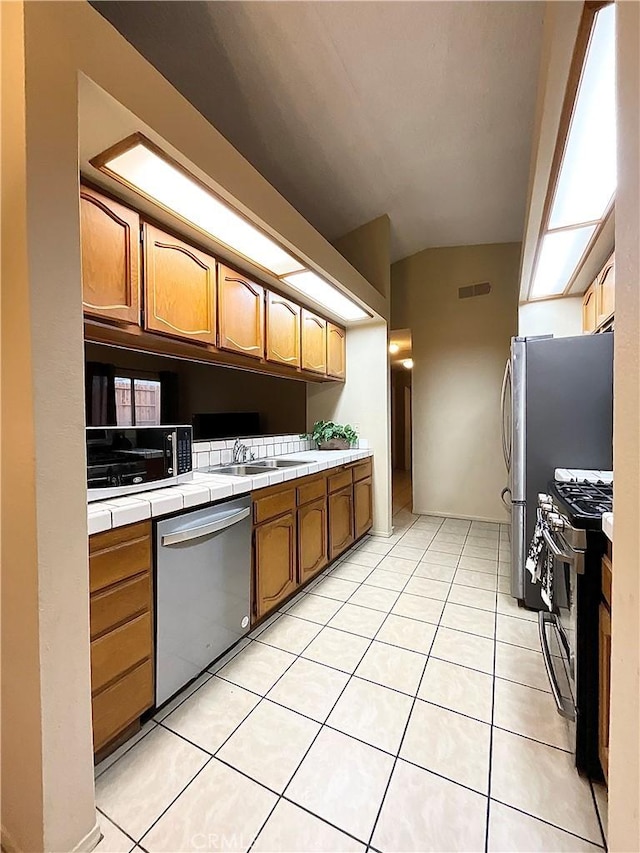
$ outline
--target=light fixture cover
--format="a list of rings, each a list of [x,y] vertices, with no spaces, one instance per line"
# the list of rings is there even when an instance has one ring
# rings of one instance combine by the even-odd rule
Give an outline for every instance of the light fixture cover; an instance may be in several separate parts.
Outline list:
[[[616,190],[616,105],[615,82],[615,3],[599,10],[596,16],[584,64],[555,192],[549,222],[549,229],[553,229],[597,221],[605,215]]]
[[[396,343],[390,343],[389,348],[389,353],[393,355],[394,355],[398,352],[400,348],[398,344]]]
[[[346,321],[353,321],[367,318],[369,315],[354,302],[314,272],[306,270],[282,276],[283,280],[318,304]]]
[[[547,233],[543,238],[531,291],[531,298],[537,298],[558,295],[562,293],[581,259],[588,244],[595,232],[597,225],[590,225],[579,228],[563,230]]]
[[[249,260],[278,277],[304,268],[301,263],[215,195],[180,166],[176,164],[140,134],[136,134],[128,147],[124,143],[92,161],[96,167],[141,193]]]
[[[402,361],[402,365],[407,369],[412,369],[414,365],[413,359],[409,358]]]

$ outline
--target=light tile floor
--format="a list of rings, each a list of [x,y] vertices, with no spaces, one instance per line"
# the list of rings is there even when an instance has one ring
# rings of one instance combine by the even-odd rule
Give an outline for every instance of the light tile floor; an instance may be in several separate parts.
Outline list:
[[[534,615],[519,609],[508,595],[508,527],[494,524],[413,515],[405,508],[396,513],[392,539],[367,537],[161,711],[133,739],[96,769],[96,793],[103,835],[99,851],[310,851],[580,851],[602,849],[606,827],[606,795],[575,772],[562,719],[556,713],[539,649]]]

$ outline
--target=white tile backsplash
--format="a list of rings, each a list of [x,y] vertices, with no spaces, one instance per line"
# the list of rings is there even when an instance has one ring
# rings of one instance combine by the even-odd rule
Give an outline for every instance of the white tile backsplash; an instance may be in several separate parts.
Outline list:
[[[293,453],[297,453],[316,449],[314,442],[300,438],[299,434],[268,436],[240,439],[251,450],[255,459],[259,459]],[[225,439],[227,440],[197,441],[193,443],[193,461],[194,469],[204,469],[213,465],[228,464],[232,462],[232,451],[236,439]],[[369,444],[361,443],[361,447],[365,447]]]

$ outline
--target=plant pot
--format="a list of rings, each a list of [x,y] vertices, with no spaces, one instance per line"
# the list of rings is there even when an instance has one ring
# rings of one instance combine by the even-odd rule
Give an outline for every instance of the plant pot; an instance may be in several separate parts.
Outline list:
[[[350,449],[350,444],[348,440],[343,438],[334,438],[327,441],[318,444],[318,450],[346,450]]]

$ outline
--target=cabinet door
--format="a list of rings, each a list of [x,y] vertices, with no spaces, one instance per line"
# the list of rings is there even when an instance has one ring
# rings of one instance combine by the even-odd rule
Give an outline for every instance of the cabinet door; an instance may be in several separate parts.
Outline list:
[[[346,334],[345,330],[331,323],[327,323],[327,374],[339,379],[344,379],[346,375]]]
[[[266,304],[267,311],[266,318],[266,361],[289,365],[295,367],[300,367],[300,307],[294,303],[268,290]]]
[[[327,504],[327,500],[323,497],[303,507],[298,510],[298,582],[303,583],[325,567],[328,562]]]
[[[223,265],[219,265],[218,282],[218,345],[221,349],[260,359],[264,357],[264,288]]]
[[[597,291],[594,282],[584,295],[583,302],[583,333],[592,333],[596,328],[597,312],[596,304],[597,300]]]
[[[297,587],[296,568],[296,535],[295,512],[289,512],[284,516],[256,527],[254,533],[255,580],[256,603],[256,617],[260,618],[273,609]]]
[[[80,191],[81,241],[83,301],[84,313],[90,316],[136,325],[140,324],[140,268],[139,257],[140,221],[137,213],[83,185]]]
[[[215,259],[149,224],[144,224],[144,239],[145,327],[149,330],[192,341],[215,345]]]
[[[328,500],[329,522],[329,552],[330,560],[334,559],[346,550],[354,542],[353,525],[353,486],[347,487],[329,496]]]
[[[359,538],[371,528],[372,524],[372,478],[369,477],[354,484],[354,525],[355,539]]]
[[[597,307],[598,311],[597,324],[601,325],[613,315],[615,306],[615,263],[613,255],[605,266],[598,280],[598,292]]]
[[[599,758],[605,778],[608,782],[609,730],[610,694],[611,646],[611,618],[607,607],[601,602],[599,606],[599,703],[598,712],[599,716],[598,733]]]
[[[302,369],[317,373],[326,374],[326,331],[327,324],[324,319],[303,308],[301,312],[302,344]]]

